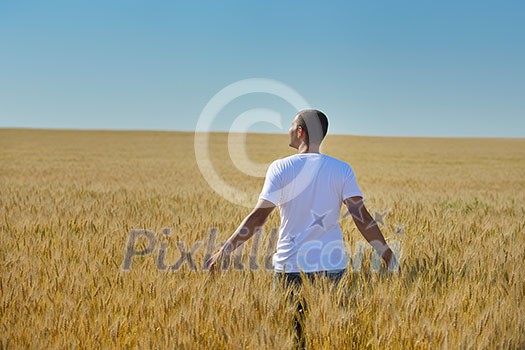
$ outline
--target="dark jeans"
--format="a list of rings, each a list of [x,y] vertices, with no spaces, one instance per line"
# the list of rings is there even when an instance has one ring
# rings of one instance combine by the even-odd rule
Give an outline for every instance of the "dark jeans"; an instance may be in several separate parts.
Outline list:
[[[291,287],[300,287],[303,283],[302,275],[299,272],[283,273],[276,272],[274,276],[274,280],[282,283],[284,288]],[[338,284],[346,272],[346,268],[341,270],[322,271],[303,273],[304,276],[309,280],[313,282],[316,278],[321,278],[325,277],[327,278],[336,285]]]
[[[334,285],[334,287],[338,285],[340,281],[346,272],[346,268],[341,270],[327,271],[323,271],[304,273],[303,274],[295,272],[289,273],[282,273],[276,272],[274,275],[274,288],[278,282],[285,289],[290,288],[291,292],[290,296],[292,301],[297,303],[297,308],[294,317],[295,340],[297,348],[304,349],[306,343],[303,331],[303,329],[305,318],[305,313],[307,310],[306,304],[304,298],[300,296],[300,288],[304,282],[303,277],[313,282],[317,279],[324,278],[328,278]]]

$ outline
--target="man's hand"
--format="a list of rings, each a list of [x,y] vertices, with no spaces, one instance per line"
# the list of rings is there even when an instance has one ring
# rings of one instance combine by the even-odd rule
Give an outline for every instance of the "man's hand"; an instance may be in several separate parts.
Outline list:
[[[217,252],[217,253],[213,255],[206,261],[205,265],[206,269],[208,269],[210,273],[216,273],[221,268],[221,264],[223,259],[223,251],[222,249]]]
[[[383,253],[382,257],[386,264],[389,271],[392,272],[400,272],[400,266],[398,261],[396,257],[390,248],[389,248]]]

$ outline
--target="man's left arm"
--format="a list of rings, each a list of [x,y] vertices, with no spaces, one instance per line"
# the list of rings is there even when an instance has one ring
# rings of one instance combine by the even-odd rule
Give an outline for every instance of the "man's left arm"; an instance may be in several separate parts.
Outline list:
[[[366,208],[361,196],[354,196],[344,200],[345,205],[347,206],[348,210],[351,215],[356,226],[363,236],[373,247],[384,260],[389,270],[392,271],[399,270],[399,264],[396,257],[387,243],[379,227]]]
[[[249,215],[243,220],[241,224],[215,255],[211,256],[206,262],[206,266],[212,273],[219,269],[223,257],[232,253],[237,248],[252,237],[258,229],[259,229],[265,224],[269,217],[269,216],[276,206],[270,201],[260,199],[255,207]]]

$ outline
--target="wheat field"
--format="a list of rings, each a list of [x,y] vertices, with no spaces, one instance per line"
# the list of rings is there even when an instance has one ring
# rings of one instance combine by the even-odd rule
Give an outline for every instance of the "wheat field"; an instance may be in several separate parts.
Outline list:
[[[292,321],[294,308],[281,288],[275,288],[265,259],[275,243],[271,230],[279,225],[278,210],[274,212],[259,239],[260,248],[253,259],[249,242],[236,266],[213,278],[202,268],[204,256],[228,237],[251,209],[232,204],[214,192],[201,175],[194,156],[194,133],[121,131],[67,131],[1,129],[0,134],[0,258],[1,330],[0,349],[284,349],[293,347]],[[313,349],[525,349],[525,139],[467,139],[328,136],[323,152],[351,163],[371,214],[382,217],[381,228],[388,241],[399,248],[402,270],[400,274],[373,271],[373,256],[349,217],[340,221],[351,253],[349,272],[336,292],[323,281],[305,284],[303,292],[309,306],[305,327],[307,346]],[[229,158],[226,133],[211,135],[211,157],[218,175],[255,200],[264,180],[240,173]],[[249,134],[246,146],[249,157],[264,164],[292,153],[285,135]],[[154,241],[141,234],[131,247],[144,255],[134,255],[128,270],[122,268],[132,230],[147,230],[154,233]],[[215,244],[209,240],[213,231],[217,234]]]

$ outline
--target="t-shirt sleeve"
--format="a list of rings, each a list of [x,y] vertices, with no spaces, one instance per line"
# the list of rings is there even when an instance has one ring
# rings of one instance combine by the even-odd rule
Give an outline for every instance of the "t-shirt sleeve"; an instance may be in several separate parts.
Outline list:
[[[342,196],[342,200],[344,200],[350,197],[357,196],[363,197],[362,191],[360,189],[357,183],[357,182],[355,174],[350,166],[348,164],[345,174],[345,176],[343,184]]]
[[[273,162],[268,168],[263,188],[259,196],[259,199],[267,200],[278,206],[280,202],[282,191],[279,169],[276,162]]]

